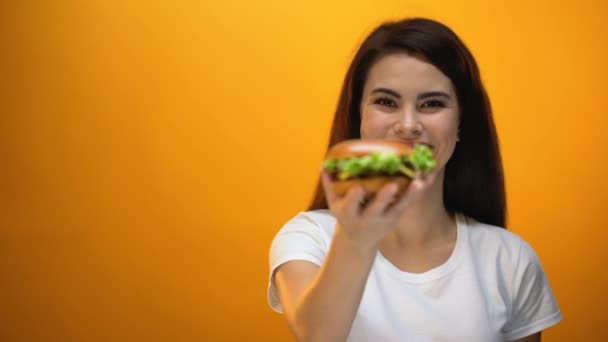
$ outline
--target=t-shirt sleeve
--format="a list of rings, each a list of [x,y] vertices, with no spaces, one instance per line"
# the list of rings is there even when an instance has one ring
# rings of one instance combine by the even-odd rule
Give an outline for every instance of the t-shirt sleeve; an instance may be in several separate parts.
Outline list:
[[[503,334],[504,340],[509,341],[531,335],[550,327],[556,324],[562,320],[562,315],[547,279],[545,273],[535,252],[527,242],[522,241],[514,276],[513,300],[511,313],[508,321],[503,330]]]
[[[296,260],[302,260],[311,262],[317,265],[321,266],[326,254],[328,247],[328,243],[321,228],[316,221],[304,213],[301,213],[286,223],[277,234],[271,243],[269,255],[269,262],[270,270],[269,274],[268,295],[267,297],[270,307],[278,313],[282,313],[283,311],[273,279],[275,270],[281,265],[289,261]]]

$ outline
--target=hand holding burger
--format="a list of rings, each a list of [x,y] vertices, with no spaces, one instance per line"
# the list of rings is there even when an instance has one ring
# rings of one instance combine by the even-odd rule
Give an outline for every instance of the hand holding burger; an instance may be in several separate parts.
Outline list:
[[[376,250],[386,234],[396,228],[401,216],[407,208],[412,206],[428,186],[432,183],[434,176],[425,177],[412,189],[410,185],[416,176],[425,175],[437,165],[433,158],[431,149],[424,145],[415,145],[413,148],[399,141],[365,139],[367,140],[346,140],[331,147],[323,163],[322,182],[326,195],[328,207],[335,216],[337,221],[336,236],[349,236],[345,241],[367,250]],[[354,187],[359,187],[358,192],[350,189]]]

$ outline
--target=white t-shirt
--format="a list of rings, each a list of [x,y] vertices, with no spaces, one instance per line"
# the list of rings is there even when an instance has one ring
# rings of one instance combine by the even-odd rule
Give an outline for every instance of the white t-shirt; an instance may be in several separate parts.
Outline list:
[[[452,254],[444,264],[423,273],[408,273],[400,270],[378,252],[370,272],[362,298],[348,338],[348,342],[373,341],[465,341],[470,342],[509,341],[533,334],[558,323],[562,316],[538,258],[529,244],[510,231],[478,222],[459,214],[457,218],[457,240]],[[318,210],[300,213],[284,225],[272,242],[270,250],[270,277],[278,266],[290,260],[305,260],[321,266],[331,243],[336,221],[328,210]],[[282,308],[273,282],[269,278],[268,303],[276,311],[282,314]]]

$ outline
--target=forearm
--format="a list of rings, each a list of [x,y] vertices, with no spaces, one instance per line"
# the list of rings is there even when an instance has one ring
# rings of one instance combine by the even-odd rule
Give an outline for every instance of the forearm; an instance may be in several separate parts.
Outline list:
[[[323,265],[310,285],[300,297],[296,305],[294,323],[295,332],[299,340],[308,342],[335,341],[345,341],[349,333],[363,294],[369,273],[375,258],[377,248],[371,247],[363,248],[357,247],[337,231]]]

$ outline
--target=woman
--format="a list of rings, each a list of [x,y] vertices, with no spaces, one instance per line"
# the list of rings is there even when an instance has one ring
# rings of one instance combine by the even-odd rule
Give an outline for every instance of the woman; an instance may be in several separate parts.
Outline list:
[[[410,146],[416,143],[429,145],[438,165],[429,175],[416,177],[405,193],[397,198],[394,184],[386,185],[371,202],[363,204],[364,190],[355,187],[340,198],[331,191],[328,174],[324,171],[310,210],[300,213],[286,224],[273,240],[270,253],[269,303],[274,310],[284,313],[293,335],[300,341],[539,341],[541,331],[559,322],[562,317],[541,265],[533,249],[519,237],[505,229],[506,205],[501,158],[489,101],[481,81],[475,60],[463,43],[447,26],[429,19],[417,18],[380,25],[362,44],[347,73],[332,128],[329,146],[347,139],[381,139],[401,141]]]

